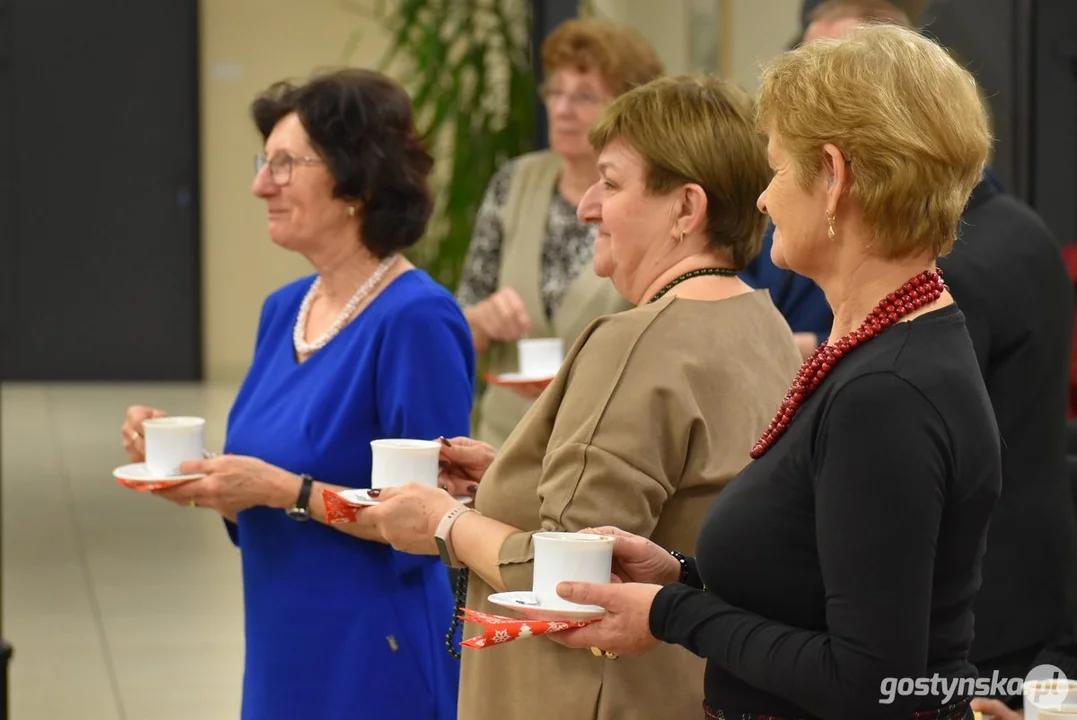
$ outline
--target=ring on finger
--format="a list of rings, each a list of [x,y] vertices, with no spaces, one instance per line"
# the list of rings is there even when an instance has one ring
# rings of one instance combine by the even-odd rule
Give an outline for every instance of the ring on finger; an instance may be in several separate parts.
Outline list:
[[[191,497],[188,503],[189,507],[193,508],[197,508],[198,506],[196,499],[193,497]]]

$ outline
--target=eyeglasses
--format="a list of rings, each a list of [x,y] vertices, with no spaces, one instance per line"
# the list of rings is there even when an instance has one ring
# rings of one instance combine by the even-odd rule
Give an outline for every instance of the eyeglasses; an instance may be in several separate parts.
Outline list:
[[[562,99],[567,99],[570,105],[585,109],[592,109],[598,107],[606,102],[606,98],[590,92],[568,92],[562,89],[548,86],[544,84],[539,88],[539,94],[548,105],[553,104]]]
[[[274,183],[279,186],[287,185],[291,180],[293,168],[296,163],[305,164],[321,164],[326,161],[318,157],[302,156],[297,156],[286,153],[278,153],[268,160],[264,154],[255,155],[255,168],[256,174],[261,172],[262,168],[268,165],[271,177]]]

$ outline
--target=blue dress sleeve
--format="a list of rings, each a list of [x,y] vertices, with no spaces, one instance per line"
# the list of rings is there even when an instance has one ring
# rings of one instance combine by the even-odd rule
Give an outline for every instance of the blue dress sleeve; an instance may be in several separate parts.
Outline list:
[[[276,294],[270,294],[263,303],[260,313],[259,322],[256,337],[254,354],[256,355],[262,347],[266,338],[271,320],[274,314]],[[237,524],[223,518],[227,533],[233,544],[238,548],[240,543],[239,530]]]
[[[377,358],[377,410],[385,437],[427,439],[469,435],[474,387],[475,357],[470,330],[458,305],[449,295],[420,298],[402,307],[389,321]],[[425,563],[425,558],[394,552],[398,572],[404,573]]]

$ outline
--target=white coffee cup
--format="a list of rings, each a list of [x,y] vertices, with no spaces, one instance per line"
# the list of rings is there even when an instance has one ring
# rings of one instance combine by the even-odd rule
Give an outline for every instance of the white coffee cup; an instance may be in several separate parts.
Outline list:
[[[1024,715],[1025,720],[1077,720],[1077,704],[1071,704],[1055,710],[1038,709],[1034,709],[1030,715],[1027,710]]]
[[[380,439],[371,441],[372,455],[371,488],[385,488],[405,485],[409,483],[417,483],[436,487],[438,479],[440,443],[435,441],[408,439]]]
[[[1026,678],[1023,688],[1023,706],[1025,720],[1077,720],[1077,680],[1067,679],[1034,679]]]
[[[152,476],[163,477],[181,475],[179,468],[183,462],[203,459],[205,446],[204,439],[205,419],[196,417],[164,417],[146,420],[143,424],[143,433],[145,441],[145,465]]]
[[[565,532],[540,532],[533,535],[534,553],[533,592],[543,607],[570,609],[579,608],[578,604],[561,598],[557,593],[557,584],[567,581],[579,581],[600,584],[609,584],[611,575],[614,540],[612,536]]]
[[[559,338],[528,338],[519,340],[517,344],[519,374],[525,377],[551,377],[556,375],[563,361],[564,352],[563,347],[563,341]]]

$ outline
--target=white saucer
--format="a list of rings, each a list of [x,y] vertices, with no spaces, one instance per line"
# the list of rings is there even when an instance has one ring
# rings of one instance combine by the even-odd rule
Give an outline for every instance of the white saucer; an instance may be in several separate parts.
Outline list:
[[[172,475],[158,475],[152,474],[144,463],[132,463],[117,468],[112,472],[115,478],[131,483],[147,483],[170,484],[182,483],[203,478],[206,474]]]
[[[358,489],[351,489],[339,492],[338,495],[347,502],[352,505],[370,506],[378,504],[381,500],[369,497],[369,489],[363,488]],[[469,496],[461,496],[453,498],[464,504],[469,504],[473,502],[473,498]]]
[[[489,601],[497,605],[514,610],[529,619],[551,621],[582,621],[600,618],[608,612],[602,607],[590,605],[578,605],[572,609],[560,607],[552,608],[542,606],[534,593],[525,591],[496,593],[488,597]]]
[[[523,385],[539,383],[549,383],[553,381],[557,374],[525,375],[518,373],[505,373],[488,376],[488,381],[493,384],[498,385]]]

